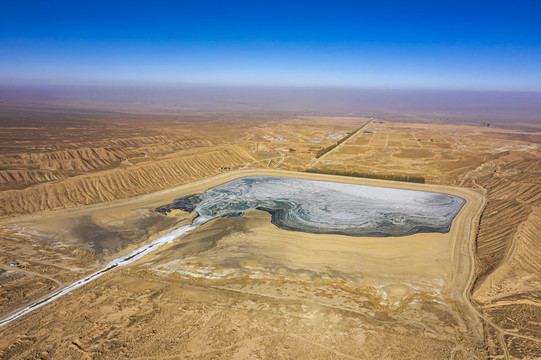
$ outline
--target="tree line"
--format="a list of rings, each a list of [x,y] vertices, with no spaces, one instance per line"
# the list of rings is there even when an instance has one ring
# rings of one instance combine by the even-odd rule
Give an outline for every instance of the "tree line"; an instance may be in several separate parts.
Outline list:
[[[425,178],[420,176],[401,175],[387,174],[383,174],[367,173],[351,171],[338,170],[326,169],[308,169],[304,171],[310,173],[315,173],[331,175],[345,176],[376,179],[397,181],[417,183],[425,183]]]

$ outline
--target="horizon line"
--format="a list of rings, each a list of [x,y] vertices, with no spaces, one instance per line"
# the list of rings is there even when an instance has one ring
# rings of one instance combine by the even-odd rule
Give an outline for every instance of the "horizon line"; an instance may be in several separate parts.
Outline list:
[[[180,82],[152,81],[123,81],[107,82],[99,81],[95,82],[83,81],[76,82],[64,81],[37,80],[21,78],[0,78],[0,87],[53,87],[106,88],[124,88],[128,87],[137,88],[160,88],[164,89],[171,88],[237,88],[284,89],[341,90],[380,91],[425,91],[448,92],[496,93],[528,93],[541,94],[541,89],[496,88],[474,87],[449,87],[423,86],[417,87],[411,86],[371,86],[334,84],[294,84],[286,83],[282,84],[274,83],[264,83],[260,84],[252,83],[197,82]]]

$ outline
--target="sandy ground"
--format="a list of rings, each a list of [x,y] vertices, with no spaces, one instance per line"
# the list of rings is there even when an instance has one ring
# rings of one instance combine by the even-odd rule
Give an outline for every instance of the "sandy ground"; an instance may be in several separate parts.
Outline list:
[[[37,321],[28,319],[1,343],[3,358],[86,358],[154,356],[200,357],[275,357],[368,358],[375,352],[385,358],[535,358],[541,355],[541,305],[541,248],[538,241],[541,228],[540,138],[539,125],[510,123],[504,128],[420,122],[400,115],[401,123],[378,118],[315,165],[313,169],[423,176],[427,182],[479,189],[487,198],[474,244],[475,273],[465,271],[471,267],[466,240],[477,225],[464,223],[460,244],[438,238],[438,245],[391,257],[384,254],[385,249],[339,246],[327,248],[315,237],[303,238],[302,247],[292,234],[274,231],[262,213],[254,212],[241,219],[217,220],[137,265],[108,275],[73,298],[96,305],[82,311],[76,300],[63,300],[40,313],[60,331],[57,335],[45,334]],[[98,269],[111,259],[126,253],[167,230],[190,222],[190,215],[178,212],[165,218],[152,209],[179,196],[206,188],[205,182],[157,193],[161,190],[238,169],[252,167],[303,171],[314,161],[314,154],[369,120],[361,117],[269,116],[224,117],[200,116],[145,120],[113,116],[105,120],[91,114],[81,122],[79,113],[68,119],[47,115],[46,122],[17,118],[18,126],[13,128],[13,117],[8,113],[0,123],[0,191],[2,216],[35,213],[39,215],[0,220],[0,287],[0,313],[7,314]],[[400,286],[385,286],[379,272],[395,282],[393,264],[408,269],[408,255],[417,275],[400,279]],[[384,294],[400,294],[405,307],[379,304]],[[189,326],[166,325],[181,307]],[[193,274],[228,274],[231,278],[215,279],[196,278]],[[305,306],[316,307],[322,317],[312,322]],[[477,343],[478,318],[482,320],[483,346]],[[283,250],[259,239],[258,233],[282,245]],[[197,258],[184,263],[177,261],[176,253]],[[308,261],[309,255],[329,262],[330,266]],[[350,252],[363,259],[366,268],[354,263]],[[230,326],[234,323],[250,330],[246,333]],[[21,263],[16,269],[6,265],[13,261]],[[57,212],[41,212],[66,207],[71,209]],[[470,296],[476,307],[471,309],[466,298]],[[422,274],[421,262],[432,274]],[[432,283],[415,289],[413,283]],[[107,204],[79,207],[107,200]],[[415,293],[426,294],[420,299],[411,298]],[[71,315],[60,319],[58,310]],[[440,293],[440,300],[425,295]],[[195,339],[192,348],[185,339]],[[464,284],[474,283],[470,292]],[[172,333],[184,334],[173,340]],[[149,192],[153,195],[132,198]],[[240,311],[230,310],[235,303]]]
[[[232,179],[248,175],[275,175],[452,193],[467,199],[466,204],[454,221],[448,234],[420,234],[397,238],[352,238],[347,236],[310,234],[281,230],[270,224],[268,214],[258,211],[249,212],[244,218],[214,220],[127,268],[112,272],[101,279],[1,329],[4,357],[27,357],[38,352],[45,358],[80,356],[114,358],[117,350],[127,357],[135,357],[136,352],[155,356],[249,358],[255,356],[269,358],[276,343],[283,347],[280,357],[368,357],[373,353],[357,348],[366,342],[372,350],[389,340],[401,349],[400,342],[424,339],[418,348],[404,353],[406,357],[418,357],[420,349],[429,349],[436,354],[482,353],[481,330],[464,297],[472,276],[470,247],[483,196],[472,190],[447,187],[267,170],[245,170],[220,175],[213,178],[153,194],[107,204],[49,213],[42,217],[32,216],[2,221],[4,226],[42,229],[43,224],[48,224],[50,232],[54,233],[79,218],[91,219],[102,227],[123,226],[129,218],[181,196],[198,192]],[[143,311],[134,302],[156,307],[147,329],[140,322],[135,329],[123,322]],[[102,327],[102,321],[118,329],[123,328],[114,341],[105,346],[108,338],[89,340],[90,332]],[[152,353],[153,348],[171,333],[191,333],[190,337]],[[190,221],[188,214],[178,213],[164,217],[172,222],[161,222],[162,232]],[[322,317],[313,324],[336,323],[336,328],[306,330],[306,323],[298,320],[307,316]],[[147,339],[144,349],[136,345],[143,333],[158,324],[164,329]],[[61,313],[79,318],[83,313],[89,322],[79,321],[50,323]],[[228,327],[244,328],[250,325],[257,329],[258,337],[231,331]],[[53,338],[41,332],[45,323],[63,330]],[[359,334],[340,342],[337,334],[363,328]],[[98,301],[92,312],[81,310],[79,301]],[[303,350],[311,342],[321,344],[316,352]],[[110,301],[118,311],[116,316],[107,315]],[[136,246],[137,241],[120,249],[123,253]],[[167,324],[165,319],[176,316],[184,318]],[[219,333],[226,333],[228,338],[218,342]],[[106,261],[110,255],[105,254],[97,263]],[[204,328],[212,323],[212,335]],[[470,345],[458,345],[467,337]],[[209,319],[210,323],[196,320],[201,317]],[[179,305],[176,312],[171,309],[171,304]],[[247,313],[238,313],[245,306]],[[185,306],[192,310],[184,314]]]

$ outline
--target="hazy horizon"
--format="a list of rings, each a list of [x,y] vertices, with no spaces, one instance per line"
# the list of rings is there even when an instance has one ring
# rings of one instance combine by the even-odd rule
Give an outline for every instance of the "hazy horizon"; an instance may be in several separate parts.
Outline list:
[[[69,114],[69,109],[91,113],[120,113],[136,115],[168,116],[238,114],[361,116],[373,116],[407,120],[479,123],[486,122],[500,123],[537,122],[541,121],[541,92],[499,92],[359,89],[308,87],[203,86],[96,86],[0,85],[0,104],[5,116],[33,113],[35,117],[55,112]]]
[[[12,2],[4,4],[0,32],[0,84],[124,85],[146,85],[267,86],[294,86],[347,88],[471,90],[488,91],[541,91],[541,24],[538,20],[541,5],[533,1],[493,1],[438,3],[429,1],[376,3],[337,1],[332,3],[299,1],[295,2],[276,1],[269,3],[239,1],[231,2],[172,2],[150,3],[145,1],[81,3],[62,1],[39,3]]]

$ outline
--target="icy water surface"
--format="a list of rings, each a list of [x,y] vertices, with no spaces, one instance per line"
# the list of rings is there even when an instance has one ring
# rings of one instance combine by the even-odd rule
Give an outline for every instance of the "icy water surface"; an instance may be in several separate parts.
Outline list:
[[[271,176],[250,176],[234,180],[209,189],[201,194],[195,194],[176,199],[173,203],[159,207],[156,211],[166,214],[172,209],[179,209],[190,212],[198,212],[198,222],[205,222],[216,217],[238,217],[243,215],[245,211],[256,209],[267,211],[272,215],[272,223],[283,229],[314,233],[380,237],[387,236],[402,236],[426,232],[437,232],[444,233],[449,231],[452,221],[465,202],[461,197],[440,193],[310,180]]]

